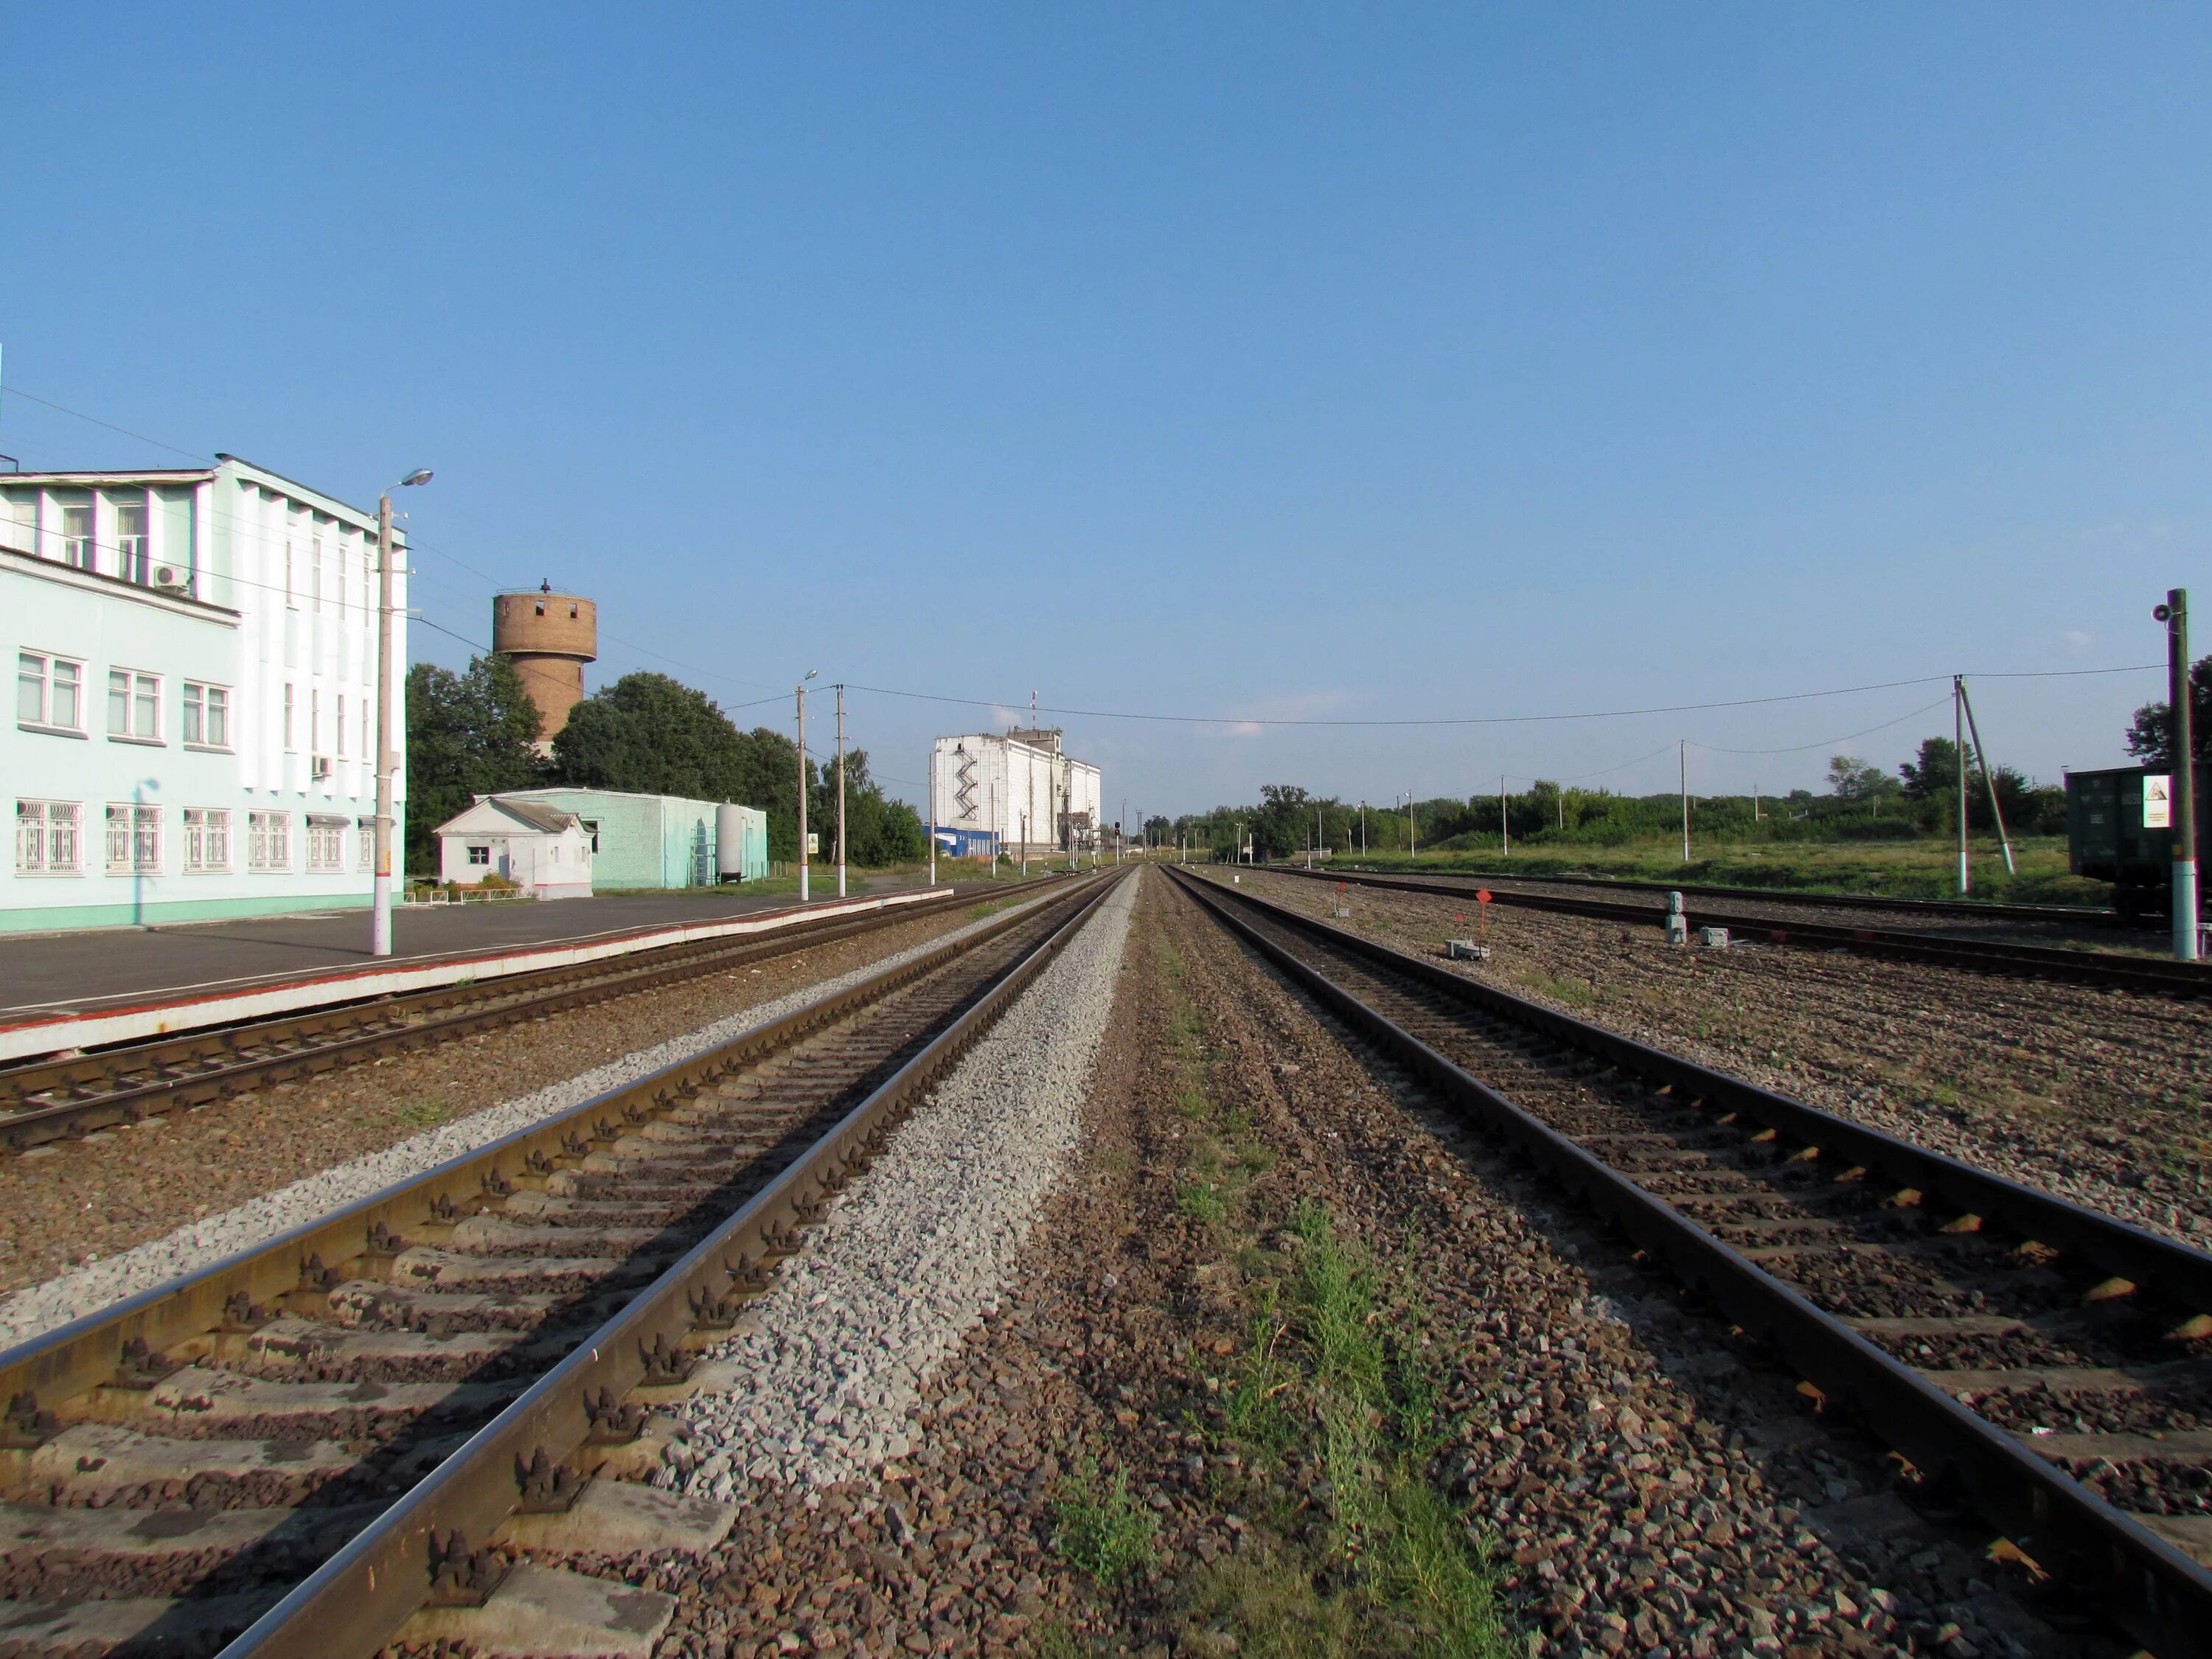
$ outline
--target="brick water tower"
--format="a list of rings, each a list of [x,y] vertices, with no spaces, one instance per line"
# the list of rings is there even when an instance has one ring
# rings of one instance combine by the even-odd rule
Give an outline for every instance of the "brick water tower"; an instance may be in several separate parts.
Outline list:
[[[541,719],[539,750],[550,753],[551,741],[565,726],[574,705],[584,697],[583,665],[596,659],[596,605],[590,599],[550,592],[549,582],[536,592],[503,592],[494,597],[493,649],[512,659]]]

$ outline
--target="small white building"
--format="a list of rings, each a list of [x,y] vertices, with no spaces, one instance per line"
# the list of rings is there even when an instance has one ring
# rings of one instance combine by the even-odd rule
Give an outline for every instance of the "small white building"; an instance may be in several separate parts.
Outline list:
[[[592,836],[576,815],[534,801],[494,794],[483,797],[434,830],[440,846],[441,878],[449,884],[464,886],[478,884],[494,875],[541,899],[588,897],[592,894]]]
[[[933,809],[932,830],[944,842],[959,847],[994,842],[1012,857],[1085,850],[1097,846],[1101,806],[1100,769],[1064,753],[1060,729],[1046,728],[939,738],[931,758]]]
[[[0,768],[16,829],[13,861],[0,875],[0,933],[252,915],[368,905],[373,882],[378,551],[376,515],[231,456],[208,468],[0,474],[0,635],[15,672],[15,720],[0,726]],[[406,661],[404,577],[395,580],[394,658]],[[392,675],[392,747],[404,755],[403,675]]]

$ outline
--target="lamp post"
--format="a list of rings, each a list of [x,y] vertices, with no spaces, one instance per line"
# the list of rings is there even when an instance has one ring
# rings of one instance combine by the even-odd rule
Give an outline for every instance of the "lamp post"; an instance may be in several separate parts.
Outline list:
[[[799,802],[798,810],[798,850],[799,864],[799,899],[802,905],[808,903],[810,896],[807,836],[807,775],[805,765],[805,700],[806,683],[817,676],[818,670],[810,670],[794,689],[797,712]]]
[[[2172,843],[2172,933],[2173,953],[2177,960],[2194,961],[2199,958],[2195,773],[2192,692],[2188,635],[2186,590],[2169,590],[2166,603],[2154,607],[2154,617],[2167,625],[2172,757],[2169,818]]]
[[[428,469],[415,469],[380,494],[378,520],[379,579],[377,678],[377,750],[374,848],[374,870],[372,900],[372,956],[381,957],[392,955],[393,781],[398,758],[393,747],[393,581],[392,489],[426,485],[434,477]]]

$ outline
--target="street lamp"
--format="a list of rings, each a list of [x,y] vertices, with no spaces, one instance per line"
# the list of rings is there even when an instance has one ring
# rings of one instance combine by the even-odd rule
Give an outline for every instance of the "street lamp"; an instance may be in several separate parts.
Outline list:
[[[374,870],[372,899],[372,956],[381,957],[392,955],[393,777],[398,761],[393,747],[393,580],[392,489],[420,486],[431,482],[433,472],[418,467],[380,494],[378,525],[380,584],[378,614],[377,692],[377,748],[374,849]]]
[[[806,683],[817,677],[819,670],[809,670],[794,689],[797,709],[799,803],[798,809],[798,849],[799,863],[799,896],[802,906],[809,902],[809,873],[806,819],[807,799],[807,780],[805,744],[805,699]]]

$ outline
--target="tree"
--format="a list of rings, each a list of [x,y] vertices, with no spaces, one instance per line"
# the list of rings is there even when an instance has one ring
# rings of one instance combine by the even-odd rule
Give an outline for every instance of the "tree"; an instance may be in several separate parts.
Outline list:
[[[2129,752],[2149,769],[2172,772],[2171,702],[2163,700],[2142,705],[2136,711],[2125,739]],[[2199,764],[2212,763],[2212,655],[2197,660],[2189,675],[2193,755]]]
[[[547,768],[533,747],[542,720],[513,663],[502,655],[474,658],[461,675],[426,663],[411,665],[405,684],[407,728],[405,867],[426,875],[439,867],[434,830],[469,805],[475,796],[533,787],[547,781]]]
[[[1899,769],[1905,796],[1917,802],[1938,802],[1954,798],[1959,779],[1959,751],[1954,740],[1936,735],[1922,740],[1917,762],[1904,763]]]
[[[1856,801],[1875,801],[1899,792],[1900,786],[1879,768],[1873,767],[1859,757],[1839,754],[1832,757],[1827,775],[1832,793],[1840,799]]]
[[[797,858],[798,753],[794,738],[764,726],[741,732],[706,695],[658,673],[637,672],[624,677],[574,707],[567,726],[554,742],[561,780],[574,786],[675,795],[753,806],[768,813],[770,857],[787,860]],[[866,754],[855,749],[846,757],[848,860],[854,865],[877,866],[919,859],[926,851],[922,825],[911,808],[888,799],[869,777]],[[835,768],[810,758],[807,768],[809,829],[819,836],[824,857],[834,857],[836,801]]]

